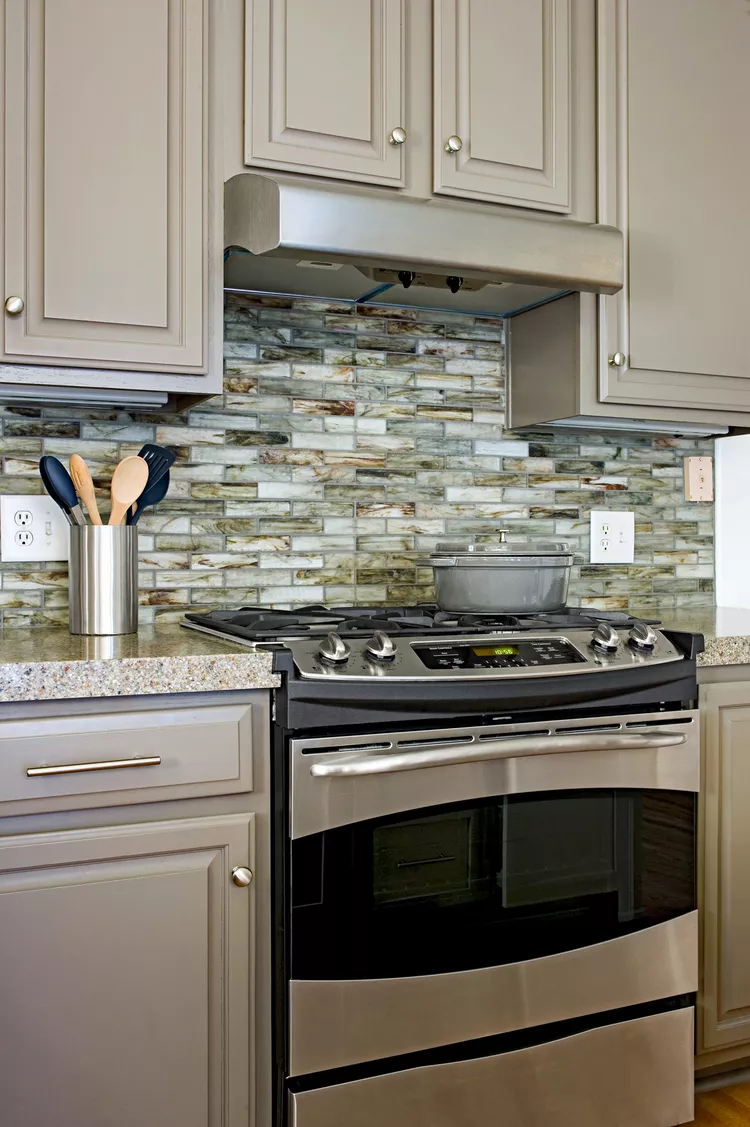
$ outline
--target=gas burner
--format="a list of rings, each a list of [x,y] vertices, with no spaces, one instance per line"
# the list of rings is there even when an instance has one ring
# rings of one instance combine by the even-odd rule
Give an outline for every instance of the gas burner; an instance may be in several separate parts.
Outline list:
[[[653,620],[636,618],[623,611],[599,611],[594,609],[569,607],[551,614],[455,613],[441,610],[433,604],[415,606],[371,607],[327,607],[316,605],[304,606],[289,611],[260,607],[217,610],[204,614],[187,614],[184,625],[251,644],[283,643],[311,637],[324,637],[332,631],[342,638],[370,637],[376,630],[404,636],[428,635],[437,631],[444,635],[459,635],[529,631],[594,628],[602,622],[627,627],[639,621],[657,624]]]

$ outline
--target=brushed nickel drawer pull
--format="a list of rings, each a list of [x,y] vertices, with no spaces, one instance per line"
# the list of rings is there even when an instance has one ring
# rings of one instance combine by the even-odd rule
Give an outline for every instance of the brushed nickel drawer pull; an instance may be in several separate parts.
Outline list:
[[[67,774],[136,767],[144,767],[157,766],[161,764],[161,756],[152,756],[139,758],[81,763],[29,768],[26,773],[28,778],[34,777]]]

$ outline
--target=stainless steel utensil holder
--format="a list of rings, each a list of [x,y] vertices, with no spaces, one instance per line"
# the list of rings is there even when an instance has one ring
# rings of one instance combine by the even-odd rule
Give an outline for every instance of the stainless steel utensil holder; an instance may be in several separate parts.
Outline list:
[[[138,626],[138,531],[136,526],[88,525],[70,528],[69,587],[69,629],[72,634],[89,635],[113,635],[136,633]]]

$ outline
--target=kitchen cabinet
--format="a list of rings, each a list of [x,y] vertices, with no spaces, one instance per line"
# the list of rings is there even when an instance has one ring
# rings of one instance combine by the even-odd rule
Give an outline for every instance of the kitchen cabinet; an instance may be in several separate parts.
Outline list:
[[[254,1078],[249,1036],[253,999],[251,964],[254,923],[254,887],[232,883],[236,866],[254,867],[254,818],[249,813],[218,816],[6,837],[0,838],[0,998],[0,1085],[3,1127],[107,1125],[113,1127],[178,1124],[182,1127],[248,1127]]]
[[[404,98],[405,0],[253,0],[246,0],[246,80],[245,159],[247,164],[398,186],[404,185],[405,111]]]
[[[397,188],[412,196],[447,195],[552,212],[591,222],[595,216],[595,0],[318,0],[246,0],[244,164]]]
[[[625,285],[615,296],[574,295],[510,320],[511,425],[526,426],[565,418],[645,420],[712,426],[750,426],[750,342],[746,313],[750,292],[746,264],[750,249],[745,186],[750,179],[750,148],[740,142],[750,122],[750,6],[745,0],[719,0],[710,6],[699,0],[598,0],[598,221],[620,227],[625,237]]]
[[[1,382],[211,393],[221,386],[221,167],[215,158],[217,113],[214,4],[201,0],[4,0],[4,184],[3,215],[4,311]]]
[[[747,221],[747,185],[750,180],[750,149],[743,141],[750,125],[750,5],[744,0],[659,0],[599,0],[600,221],[620,226],[626,238],[626,281],[619,295],[601,298],[599,355],[602,402],[733,412],[750,410],[750,337],[747,324],[750,284],[747,273],[750,237]]]
[[[703,685],[701,689],[701,713],[703,729],[704,774],[700,841],[702,881],[701,900],[703,974],[698,1009],[698,1050],[701,1055],[721,1048],[738,1058],[750,1055],[750,901],[746,892],[750,883],[750,821],[746,815],[750,804],[750,681],[738,681]]]
[[[571,23],[573,5],[567,0],[434,0],[434,191],[439,193],[565,212],[571,211],[571,94],[572,84]]]

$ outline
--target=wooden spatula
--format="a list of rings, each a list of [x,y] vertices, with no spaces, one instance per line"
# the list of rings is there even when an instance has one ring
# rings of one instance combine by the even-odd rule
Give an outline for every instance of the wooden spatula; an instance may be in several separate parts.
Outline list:
[[[92,477],[85,460],[79,454],[72,454],[70,460],[70,473],[78,496],[83,502],[88,512],[92,524],[101,526],[102,522],[98,509]]]
[[[109,520],[109,525],[119,525],[123,523],[129,508],[137,501],[144,489],[148,480],[149,468],[145,460],[138,456],[131,456],[124,459],[119,463],[114,472],[111,484],[112,508]]]

